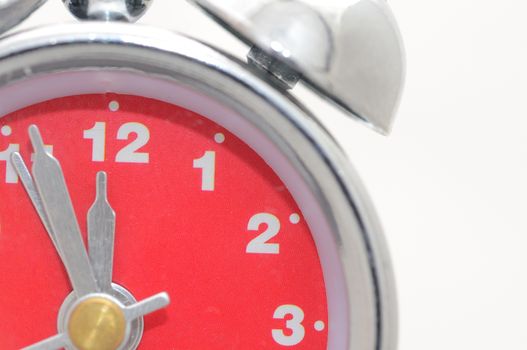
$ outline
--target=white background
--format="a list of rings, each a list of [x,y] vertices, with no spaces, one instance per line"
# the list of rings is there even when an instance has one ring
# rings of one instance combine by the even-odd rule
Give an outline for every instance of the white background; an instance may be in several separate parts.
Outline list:
[[[400,25],[407,50],[408,73],[405,93],[393,134],[385,138],[344,117],[334,109],[315,103],[315,108],[347,152],[370,192],[383,222],[395,265],[400,301],[400,350],[499,349],[527,349],[527,282],[524,268],[527,264],[527,136],[527,4],[517,0],[392,0],[391,4]],[[239,54],[244,54],[243,46],[183,0],[156,0],[143,22],[163,25],[192,35]],[[58,0],[51,1],[31,19],[31,24],[71,19]]]

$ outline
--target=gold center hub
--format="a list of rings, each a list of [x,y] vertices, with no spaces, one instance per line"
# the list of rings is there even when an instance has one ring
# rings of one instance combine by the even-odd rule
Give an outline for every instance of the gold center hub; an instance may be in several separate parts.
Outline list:
[[[126,328],[127,324],[123,310],[118,304],[107,298],[97,296],[85,300],[77,304],[70,315],[68,322],[68,333],[71,341],[76,348],[80,350],[117,350],[124,340],[126,333]]]

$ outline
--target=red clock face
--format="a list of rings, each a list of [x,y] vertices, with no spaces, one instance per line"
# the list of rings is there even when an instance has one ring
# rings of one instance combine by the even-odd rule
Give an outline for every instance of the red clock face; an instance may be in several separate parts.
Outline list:
[[[108,200],[116,213],[115,250],[113,264],[113,282],[125,287],[138,301],[165,290],[172,300],[169,306],[144,317],[145,327],[139,349],[327,349],[327,301],[320,263],[312,236],[297,204],[274,171],[245,143],[225,129],[204,117],[180,107],[141,97],[107,94],[65,97],[37,104],[3,117],[0,121],[0,274],[3,283],[0,298],[0,349],[18,349],[57,334],[57,315],[65,299],[72,290],[65,268],[8,158],[12,152],[19,151],[30,168],[33,149],[29,141],[27,129],[32,124],[37,125],[48,150],[60,161],[83,236],[86,241],[86,215],[95,198],[95,180],[98,170],[108,173]]]

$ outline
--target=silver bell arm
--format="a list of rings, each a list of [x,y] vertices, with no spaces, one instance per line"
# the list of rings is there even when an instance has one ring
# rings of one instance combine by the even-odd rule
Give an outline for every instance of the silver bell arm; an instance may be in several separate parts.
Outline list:
[[[0,0],[0,34],[8,30],[22,22],[24,19],[30,15],[43,4],[47,1],[45,0]]]
[[[288,1],[274,0],[189,0],[195,3],[239,37],[285,63],[302,75],[304,80],[318,93],[380,132],[385,134],[390,131],[400,100],[405,74],[404,51],[399,31],[389,6],[384,0],[292,0]]]

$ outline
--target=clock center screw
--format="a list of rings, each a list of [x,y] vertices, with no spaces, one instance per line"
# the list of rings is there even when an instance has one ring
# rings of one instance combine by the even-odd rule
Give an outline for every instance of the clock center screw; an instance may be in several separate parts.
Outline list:
[[[76,348],[80,350],[115,350],[119,348],[126,336],[127,322],[122,307],[108,298],[100,296],[94,296],[81,301],[75,306],[70,315],[68,322],[68,333],[71,341]]]
[[[66,298],[60,309],[58,317],[58,329],[59,333],[66,333],[71,337],[72,316],[75,311],[80,305],[84,301],[90,300],[95,297],[102,297],[103,299],[112,301],[114,305],[122,306],[126,307],[137,303],[137,301],[130,292],[123,287],[115,283],[111,285],[113,290],[111,294],[99,294],[93,295],[88,299],[84,299],[78,300],[73,292]],[[118,349],[134,350],[137,349],[141,340],[143,334],[144,324],[143,317],[133,320],[127,324],[125,338],[117,348],[109,348],[113,350]],[[66,350],[80,350],[105,349],[97,346],[89,347],[79,347],[77,343],[72,340],[74,347],[68,346]],[[86,330],[86,327],[80,324],[80,329]],[[96,309],[97,306],[92,305],[89,307]],[[82,336],[88,336],[80,334]]]

